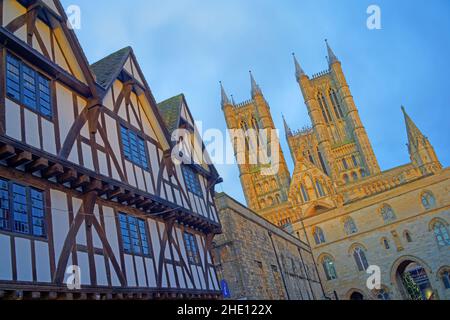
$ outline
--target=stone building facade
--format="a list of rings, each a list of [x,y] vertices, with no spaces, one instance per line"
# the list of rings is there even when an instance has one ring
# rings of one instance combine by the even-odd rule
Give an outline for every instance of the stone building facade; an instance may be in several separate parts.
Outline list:
[[[213,255],[219,280],[226,281],[232,299],[265,300],[312,300],[323,299],[324,295],[312,254],[308,245],[264,219],[224,193],[216,195],[216,203],[224,233],[215,237]]]
[[[381,170],[350,90],[340,61],[327,43],[328,69],[308,77],[294,56],[295,74],[311,120],[311,126],[294,132],[284,120],[286,137],[295,166],[294,172],[287,179],[283,153],[277,161],[280,165],[280,173],[269,176],[261,174],[262,164],[249,167],[246,163],[239,163],[242,185],[249,208],[278,226],[287,230],[310,245],[328,297],[343,299],[449,299],[450,267],[449,169],[443,168],[430,141],[421,131],[403,107],[402,111],[405,119],[410,163],[385,171]],[[275,128],[271,119],[269,106],[260,88],[252,76],[251,81],[252,100],[238,104],[230,101],[222,85],[222,107],[229,129],[251,129],[259,130]],[[369,276],[365,271],[372,265],[381,267],[382,286],[370,291],[366,283]],[[244,149],[249,156],[264,149],[268,150],[270,146],[260,140]]]

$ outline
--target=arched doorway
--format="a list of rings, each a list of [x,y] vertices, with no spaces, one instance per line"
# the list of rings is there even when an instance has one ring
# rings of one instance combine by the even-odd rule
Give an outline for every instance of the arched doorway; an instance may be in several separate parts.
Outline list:
[[[416,261],[410,260],[406,260],[401,262],[397,268],[396,275],[396,280],[402,294],[406,299],[411,300],[430,300],[434,299],[434,291],[431,284],[430,280],[424,265]]]
[[[359,300],[364,300],[364,298],[363,294],[362,294],[359,292],[353,292],[350,297],[350,300],[354,300],[358,301]]]

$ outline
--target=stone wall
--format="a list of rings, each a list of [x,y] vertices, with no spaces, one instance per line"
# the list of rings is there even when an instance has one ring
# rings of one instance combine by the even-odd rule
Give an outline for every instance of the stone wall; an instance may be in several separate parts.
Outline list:
[[[268,299],[279,300],[301,300],[324,299],[322,289],[310,249],[307,244],[299,240],[270,223],[234,200],[225,194],[217,194],[216,202],[224,233],[215,238],[214,260],[218,271],[219,280],[225,280],[229,287],[232,299],[264,300]]]
[[[450,233],[450,169],[445,169],[439,174],[426,177],[406,184],[386,192],[307,218],[302,222],[293,226],[302,236],[304,224],[326,292],[329,296],[336,290],[340,299],[347,299],[355,292],[359,292],[367,299],[377,299],[377,291],[367,288],[366,283],[369,276],[365,271],[359,271],[353,256],[353,249],[359,246],[364,250],[369,265],[380,266],[382,286],[391,299],[408,299],[397,272],[408,261],[417,263],[425,269],[436,299],[450,299],[450,289],[446,289],[440,273],[445,270],[450,271],[450,243],[439,245],[433,230],[433,223],[440,220]],[[338,279],[327,280],[322,263],[324,256],[333,258]],[[387,222],[383,220],[380,209],[387,204],[394,210],[395,219]],[[426,191],[435,197],[435,205],[425,209],[420,198]],[[356,233],[347,235],[344,228],[344,222],[349,216],[353,219],[357,228]],[[313,231],[319,227],[324,233],[325,242],[319,245],[315,243]],[[411,235],[409,240],[406,235],[407,231]],[[387,249],[384,239],[389,243]]]

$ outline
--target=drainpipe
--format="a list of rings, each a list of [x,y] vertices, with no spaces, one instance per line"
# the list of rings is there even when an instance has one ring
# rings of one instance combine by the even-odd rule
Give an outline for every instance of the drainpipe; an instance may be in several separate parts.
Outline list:
[[[274,242],[272,235],[274,235],[269,230],[268,234],[271,240],[272,245],[276,258],[278,266],[280,270],[280,272],[285,290],[286,294],[288,300],[290,300],[290,297],[285,278],[284,274],[284,270],[282,268],[280,263],[279,258]]]

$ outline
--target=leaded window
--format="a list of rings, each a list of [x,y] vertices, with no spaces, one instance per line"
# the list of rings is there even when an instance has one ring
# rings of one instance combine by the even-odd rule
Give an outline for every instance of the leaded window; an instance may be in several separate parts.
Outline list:
[[[122,213],[119,213],[119,220],[121,232],[123,249],[125,253],[137,255],[148,256],[150,255],[150,250],[148,238],[147,233],[147,228],[145,220],[136,218],[136,217]]]
[[[202,189],[200,183],[198,175],[191,167],[187,166],[183,166],[182,168],[184,180],[185,180],[188,190],[198,196],[202,197],[203,195]]]
[[[325,236],[323,230],[321,228],[317,227],[316,229],[315,227],[314,234],[313,234],[316,244],[318,245],[322,244],[326,242]]]
[[[441,278],[443,282],[444,286],[446,289],[450,289],[450,272],[448,271],[444,271],[441,276]]]
[[[121,126],[121,132],[123,151],[125,158],[130,161],[146,170],[150,169],[149,168],[149,163],[147,150],[145,144],[145,140],[139,136],[133,131],[129,129],[124,126]]]
[[[359,271],[365,271],[368,269],[369,265],[364,251],[362,248],[359,247],[354,250],[353,255]]]
[[[10,182],[0,178],[0,230],[8,231],[25,235],[31,235],[37,237],[46,238],[45,209],[44,192],[33,188]]]
[[[12,98],[21,103],[28,108],[33,110],[46,117],[51,118],[52,114],[51,93],[50,80],[38,72],[12,55],[8,54],[6,60],[6,92],[8,97]]]
[[[191,233],[185,232],[184,235],[185,246],[188,259],[189,263],[194,264],[200,264],[200,258],[198,246],[195,236]]]
[[[436,201],[434,195],[429,192],[427,192],[422,195],[421,200],[422,204],[426,210],[429,210],[435,208],[436,204]]]
[[[337,279],[337,273],[335,267],[334,261],[329,257],[325,257],[322,263],[327,280],[333,280]]]
[[[441,247],[449,246],[450,244],[450,238],[448,230],[446,226],[441,222],[436,222],[433,227],[434,232],[438,245]]]
[[[396,220],[396,216],[391,206],[386,205],[381,208],[381,214],[385,222],[391,222]]]
[[[358,230],[354,221],[351,217],[349,217],[345,220],[344,224],[344,228],[347,235],[349,235],[354,234],[358,232]]]

